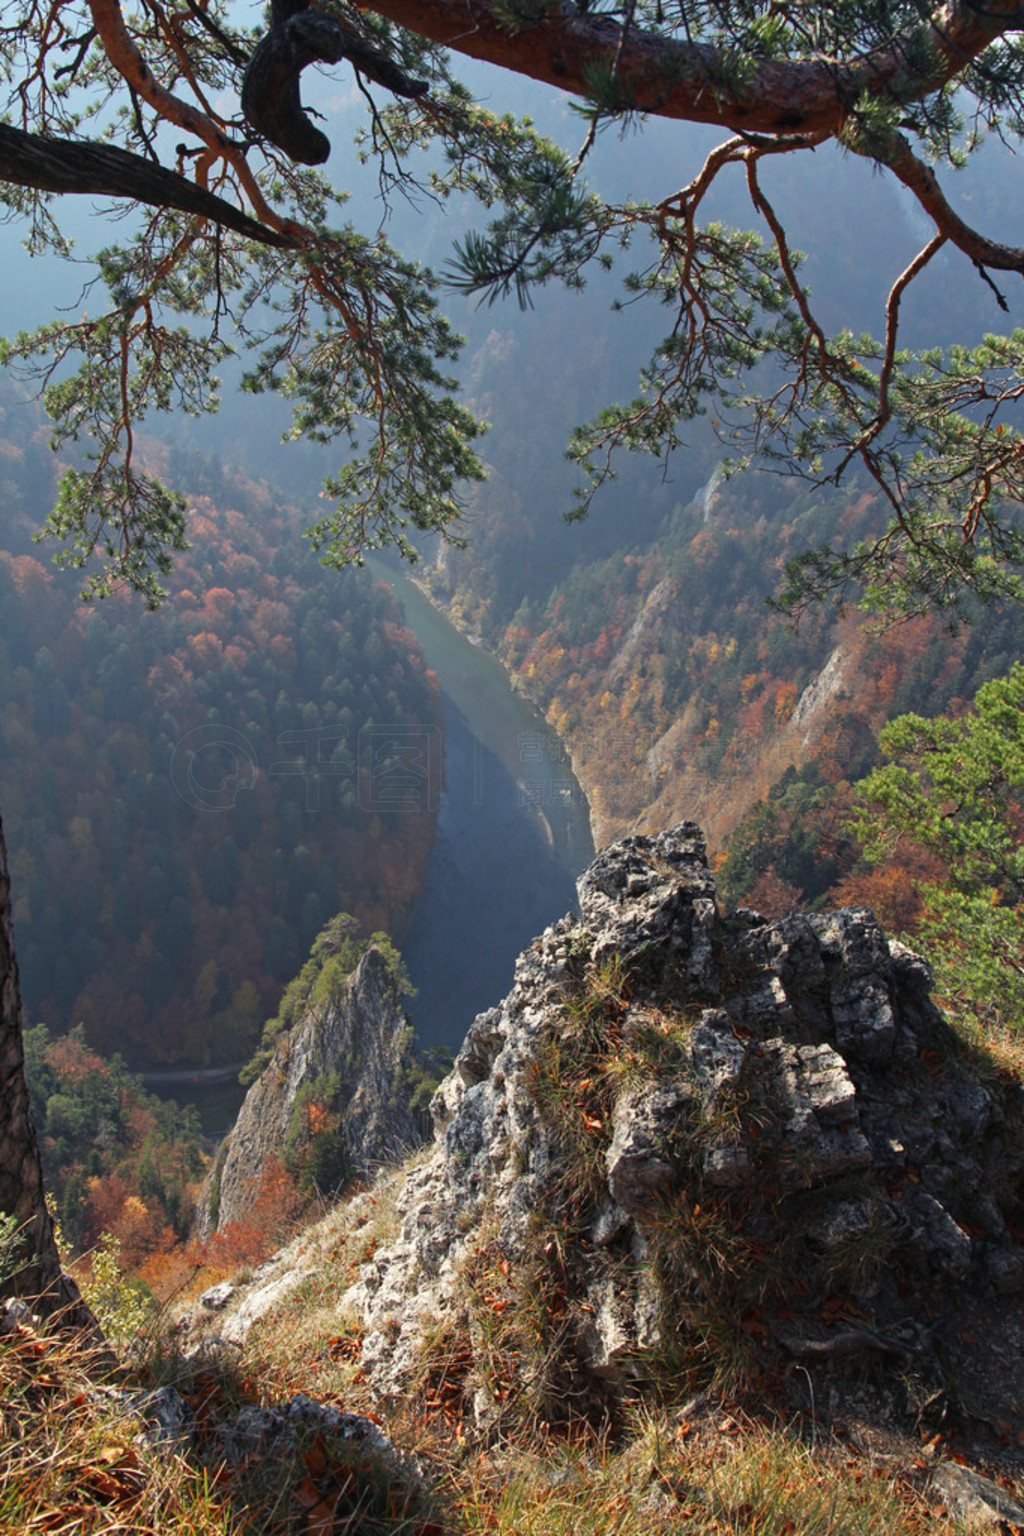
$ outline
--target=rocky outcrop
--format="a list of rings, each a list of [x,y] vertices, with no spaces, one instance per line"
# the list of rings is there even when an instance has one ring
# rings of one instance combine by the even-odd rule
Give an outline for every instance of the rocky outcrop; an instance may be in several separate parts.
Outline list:
[[[789,721],[789,734],[800,736],[805,751],[810,749],[815,735],[820,736],[828,721],[828,706],[842,690],[851,659],[846,649],[840,645],[833,650],[821,670],[804,689],[797,702]]]
[[[201,1235],[246,1218],[261,1189],[265,1172],[273,1159],[283,1158],[304,1128],[296,1122],[308,1097],[316,1098],[337,1142],[333,1163],[353,1177],[369,1173],[382,1163],[394,1161],[422,1141],[422,1126],[410,1103],[408,1076],[412,1061],[411,1035],[384,955],[371,945],[335,1000],[310,1008],[303,1019],[278,1044],[271,1061],[248,1092],[234,1126],[222,1146],[200,1198],[197,1224]]]
[[[853,909],[770,922],[751,910],[720,915],[700,830],[688,823],[655,837],[632,836],[602,852],[579,882],[580,914],[555,924],[520,957],[509,997],[476,1019],[452,1070],[435,1095],[436,1151],[408,1174],[399,1202],[401,1235],[371,1255],[345,1300],[364,1326],[362,1370],[385,1399],[406,1392],[441,1334],[457,1340],[467,1404],[484,1420],[520,1393],[544,1416],[585,1409],[661,1373],[716,1369],[726,1354],[752,1371],[850,1359],[899,1374],[932,1360],[946,1318],[964,1296],[1015,1307],[1024,1288],[1024,1252],[1015,1238],[1024,1192],[1022,1089],[971,1061],[930,999],[928,969],[918,957],[885,938],[869,910]]]
[[[663,644],[665,639],[664,629],[677,595],[674,583],[666,578],[656,584],[647,597],[640,612],[627,633],[619,650],[609,666],[606,681],[609,688],[618,687],[642,654],[646,643],[649,648],[657,638]]]

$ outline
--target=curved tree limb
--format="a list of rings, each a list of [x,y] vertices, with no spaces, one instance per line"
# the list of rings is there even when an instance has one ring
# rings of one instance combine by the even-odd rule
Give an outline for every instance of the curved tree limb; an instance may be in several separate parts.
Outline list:
[[[861,1353],[873,1353],[911,1363],[914,1352],[903,1342],[864,1330],[850,1330],[835,1335],[825,1340],[815,1340],[780,1337],[779,1342],[794,1359],[804,1361],[826,1361]]]
[[[1024,273],[1024,249],[1011,247],[990,239],[971,228],[950,206],[932,169],[915,155],[908,140],[900,133],[892,133],[890,141],[891,148],[883,161],[902,184],[912,191],[923,209],[933,221],[938,231],[980,267]]]
[[[947,242],[947,237],[940,233],[935,236],[912,260],[892,285],[886,302],[886,329],[883,359],[878,378],[876,415],[850,447],[830,476],[837,484],[851,461],[859,456],[893,507],[896,518],[902,524],[904,520],[899,500],[881,479],[871,446],[891,420],[892,408],[890,389],[895,365],[901,303],[906,290]]]
[[[160,117],[192,134],[204,143],[214,158],[221,159],[231,166],[259,221],[288,237],[288,243],[294,243],[303,233],[296,227],[290,227],[268,204],[240,145],[235,143],[215,119],[184,101],[157,81],[128,30],[118,0],[89,0],[89,8],[96,31],[109,61],[127,83]]]
[[[417,98],[429,90],[426,82],[413,80],[387,57],[334,18],[304,7],[297,9],[292,0],[277,0],[273,8],[273,25],[254,51],[244,78],[241,101],[245,120],[297,163],[322,165],[330,156],[330,141],[312,122],[300,103],[299,83],[302,70],[314,62],[337,63],[345,57],[362,73],[401,97]]]

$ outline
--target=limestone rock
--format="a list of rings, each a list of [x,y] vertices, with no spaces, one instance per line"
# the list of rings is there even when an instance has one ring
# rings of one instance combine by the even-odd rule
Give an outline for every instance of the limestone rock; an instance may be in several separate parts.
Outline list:
[[[1024,1508],[993,1481],[965,1466],[952,1462],[943,1462],[931,1477],[932,1488],[944,1501],[954,1516],[970,1522],[972,1529],[996,1528],[999,1532],[1024,1530]]]
[[[693,1069],[702,1093],[704,1113],[711,1113],[723,1090],[734,1090],[738,1084],[747,1053],[745,1045],[735,1036],[731,1016],[724,1010],[705,1010],[691,1037],[691,1050]]]
[[[565,1404],[596,1410],[673,1362],[725,1333],[783,1379],[866,1368],[905,1398],[905,1374],[956,1354],[964,1304],[1009,1310],[1024,1287],[1024,1248],[1016,1236],[1024,1193],[1024,1095],[993,1073],[981,1079],[929,997],[927,967],[901,945],[891,945],[865,908],[770,921],[750,911],[720,915],[699,829],[688,823],[656,837],[632,836],[603,851],[579,882],[580,912],[553,925],[519,956],[509,996],[477,1017],[433,1103],[434,1147],[403,1172],[393,1220],[340,1303],[349,1325],[363,1336],[361,1370],[382,1399],[400,1399],[423,1374],[425,1355],[439,1338],[464,1363],[463,1405],[490,1430],[519,1392],[533,1394],[527,1410],[549,1418]],[[219,1290],[193,1310],[190,1337],[214,1331],[230,1345],[304,1276],[301,1246],[278,1256],[216,1311]],[[385,1049],[375,1035],[368,1048],[376,1104],[387,1100]],[[796,1338],[806,1366],[786,1375]],[[294,1060],[282,1054],[278,1076],[287,1079]]]
[[[786,1166],[781,1176],[789,1187],[811,1187],[867,1168],[870,1163],[870,1148],[858,1124],[855,1104],[856,1092],[840,1053],[827,1043],[794,1046],[780,1039],[765,1042],[763,1049],[769,1082],[774,1086],[774,1099],[782,1116],[781,1141]]]
[[[663,1084],[639,1087],[620,1097],[615,1107],[613,1138],[606,1154],[609,1193],[618,1207],[629,1215],[642,1217],[651,1210],[658,1196],[669,1194],[675,1179],[676,1165],[672,1152],[672,1139],[692,1103],[692,1091],[683,1083],[670,1081]]]
[[[215,1312],[223,1310],[227,1305],[234,1293],[236,1287],[229,1281],[222,1281],[204,1291],[199,1299],[200,1305],[208,1311]]]
[[[1024,1284],[1024,1255],[1008,1234],[1024,1182],[1024,1156],[1010,1126],[1020,1110],[972,1075],[929,996],[927,967],[901,945],[890,946],[870,912],[861,908],[769,922],[752,912],[720,916],[700,830],[690,822],[655,837],[631,836],[601,852],[579,881],[580,915],[557,922],[519,957],[510,995],[478,1018],[432,1106],[437,1134],[433,1154],[408,1175],[398,1201],[400,1235],[375,1252],[344,1300],[365,1327],[362,1369],[383,1398],[399,1397],[414,1377],[427,1339],[447,1330],[478,1339],[469,1274],[485,1270],[500,1285],[557,1293],[560,1387],[575,1397],[618,1391],[708,1300],[713,1251],[700,1248],[701,1222],[712,1218],[742,1253],[763,1253],[786,1241],[788,1258],[771,1283],[791,1314],[807,1296],[806,1337],[821,1329],[820,1299],[848,1282],[866,1328],[907,1342],[894,1355],[902,1368],[922,1338],[923,1301],[938,1320],[954,1283],[982,1295],[1009,1294]],[[465,1392],[482,1413],[495,1411],[483,1351]]]
[[[196,1222],[201,1236],[245,1217],[257,1195],[268,1160],[283,1153],[301,1090],[333,1074],[341,1083],[330,1108],[340,1116],[347,1161],[353,1175],[366,1173],[414,1148],[422,1139],[422,1128],[403,1087],[403,1070],[411,1062],[411,1038],[383,955],[373,946],[366,951],[337,1002],[312,1010],[279,1042],[272,1060],[250,1089],[201,1194]]]
[[[382,1473],[410,1488],[421,1485],[421,1474],[414,1460],[398,1452],[388,1436],[368,1416],[344,1411],[300,1393],[277,1407],[243,1406],[232,1415],[226,1404],[222,1411],[207,1417],[201,1428],[192,1408],[176,1389],[166,1386],[148,1392],[120,1394],[126,1410],[142,1419],[147,1437],[177,1453],[189,1452],[212,1468],[261,1456],[280,1459],[295,1455],[301,1439],[308,1443],[311,1430],[331,1439],[334,1444],[350,1445],[375,1461]]]

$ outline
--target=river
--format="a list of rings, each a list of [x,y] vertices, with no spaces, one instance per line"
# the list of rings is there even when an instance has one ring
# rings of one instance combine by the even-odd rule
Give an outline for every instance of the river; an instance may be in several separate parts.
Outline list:
[[[417,995],[408,1008],[420,1043],[457,1049],[476,1013],[500,1001],[511,985],[516,955],[548,924],[575,906],[575,878],[593,857],[588,806],[558,737],[526,699],[512,691],[505,669],[485,651],[469,642],[404,574],[373,561],[373,574],[389,583],[422,644],[426,663],[438,676],[444,704],[443,750],[444,776],[436,836],[423,893],[401,946]]]

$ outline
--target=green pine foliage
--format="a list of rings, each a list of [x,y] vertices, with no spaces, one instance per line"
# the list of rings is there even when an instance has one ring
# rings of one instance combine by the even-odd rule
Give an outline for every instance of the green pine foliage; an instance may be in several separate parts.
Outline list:
[[[858,786],[855,828],[870,864],[887,861],[904,841],[922,847],[942,862],[946,877],[923,887],[922,938],[936,969],[939,988],[954,1006],[996,1024],[1024,1030],[1024,664],[1016,664],[1007,677],[987,682],[975,695],[970,711],[957,717],[901,715],[883,729],[879,742],[890,762],[879,767]]]
[[[72,254],[49,195],[68,186],[143,199],[149,210],[96,254],[89,307],[2,342],[0,360],[39,386],[63,460],[61,483],[41,532],[94,597],[126,584],[157,605],[190,535],[186,507],[170,476],[139,459],[137,430],[151,412],[213,413],[219,405],[220,370],[236,351],[244,355],[243,389],[291,401],[291,433],[333,450],[324,490],[335,504],[309,531],[325,564],[360,563],[366,550],[389,545],[415,560],[420,533],[462,543],[461,518],[486,470],[478,449],[484,402],[460,398],[462,338],[440,307],[451,292],[530,302],[551,282],[574,292],[614,268],[622,308],[638,315],[631,385],[614,378],[596,401],[580,401],[568,448],[580,478],[560,507],[582,515],[628,453],[668,465],[707,417],[736,468],[755,460],[819,486],[861,483],[875,497],[869,527],[834,537],[821,529],[791,554],[778,603],[790,614],[827,599],[905,615],[937,608],[958,619],[977,602],[1018,600],[1024,592],[1024,441],[1016,418],[1024,345],[1002,274],[1024,271],[1024,255],[953,212],[946,197],[953,171],[975,176],[985,139],[1012,144],[1024,128],[1024,57],[1012,4],[931,9],[917,0],[864,0],[825,7],[734,0],[667,7],[659,0],[618,0],[553,10],[532,0],[495,0],[467,31],[414,4],[327,14],[355,31],[367,114],[356,130],[357,156],[376,176],[373,211],[360,227],[324,166],[339,124],[325,120],[324,154],[307,155],[272,129],[277,110],[256,111],[246,64],[265,32],[263,18],[189,13],[167,30],[118,5],[77,36],[41,24],[33,0],[18,0],[7,25],[6,69],[29,145],[9,144],[5,203],[26,222],[30,253]],[[926,232],[918,251],[894,252],[870,330],[818,303],[799,250],[807,209],[792,227],[775,172],[829,146],[899,183]],[[528,119],[479,107],[452,67],[459,51],[560,88],[570,100],[564,144],[540,134]],[[1008,316],[1004,335],[984,326],[921,341],[900,327],[903,301],[948,260]],[[682,150],[696,125],[714,125],[723,137],[680,172],[676,153],[667,172],[642,143],[627,195],[603,183],[597,140],[605,128],[640,132],[658,115],[675,121]],[[383,231],[397,199],[453,220],[451,255],[440,271],[401,253]],[[138,169],[121,188],[56,173],[54,161],[104,153]],[[876,254],[872,219],[855,217],[823,239],[852,245],[854,270]],[[741,214],[721,216],[721,186],[732,178],[743,187]],[[176,169],[152,164],[167,132],[182,136]],[[94,122],[106,124],[104,146],[80,143]],[[322,55],[347,68],[351,46]],[[216,192],[200,217],[180,211]]]

